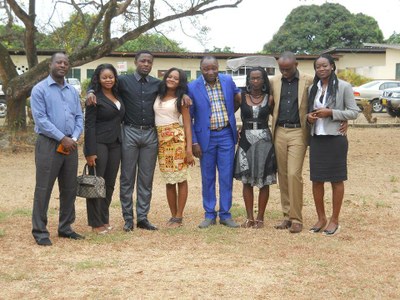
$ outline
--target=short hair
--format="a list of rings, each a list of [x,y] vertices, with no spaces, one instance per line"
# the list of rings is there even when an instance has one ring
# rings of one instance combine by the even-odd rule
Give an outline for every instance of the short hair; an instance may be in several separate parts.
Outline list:
[[[146,50],[142,50],[138,51],[135,55],[135,61],[137,61],[140,57],[143,54],[147,54],[151,56],[153,59],[154,57],[154,56],[150,51]]]
[[[280,55],[279,59],[284,60],[289,60],[296,61],[296,57],[293,52],[287,51],[285,51]]]
[[[64,52],[60,52],[62,51],[54,53],[53,53],[51,57],[51,62],[54,62],[56,56],[59,55],[63,55],[67,57],[68,59],[68,55]]]
[[[200,69],[201,67],[201,66],[205,60],[213,60],[217,62],[218,65],[218,61],[216,57],[215,56],[207,55],[203,57],[202,57],[200,61]]]

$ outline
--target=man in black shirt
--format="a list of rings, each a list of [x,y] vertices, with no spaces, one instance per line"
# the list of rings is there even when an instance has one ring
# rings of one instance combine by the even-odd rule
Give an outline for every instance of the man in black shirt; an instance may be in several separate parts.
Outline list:
[[[157,158],[158,145],[157,134],[154,124],[154,114],[153,105],[157,96],[160,80],[149,75],[152,69],[153,61],[153,55],[147,51],[141,51],[136,54],[135,59],[136,70],[134,74],[123,75],[118,77],[118,90],[120,99],[123,101],[126,111],[124,118],[122,129],[122,154],[120,184],[120,199],[122,208],[122,212],[125,223],[123,230],[128,232],[133,230],[133,192],[136,178],[137,180],[137,186],[136,190],[137,194],[136,204],[137,220],[137,227],[148,230],[158,230],[155,226],[148,221],[147,217],[150,207],[152,192],[153,177]],[[88,94],[88,103],[96,103],[93,99],[94,95]]]
[[[279,58],[278,63],[281,74],[275,76],[271,81],[271,89],[275,104],[273,112],[272,131],[278,167],[278,178],[281,197],[282,210],[284,219],[281,224],[275,226],[276,229],[288,229],[292,233],[298,233],[302,231],[303,223],[302,217],[303,197],[303,188],[302,171],[303,163],[308,143],[308,128],[306,124],[306,117],[308,105],[308,87],[312,84],[313,80],[311,76],[299,72],[297,68],[297,62],[293,53],[289,52],[284,52]]]

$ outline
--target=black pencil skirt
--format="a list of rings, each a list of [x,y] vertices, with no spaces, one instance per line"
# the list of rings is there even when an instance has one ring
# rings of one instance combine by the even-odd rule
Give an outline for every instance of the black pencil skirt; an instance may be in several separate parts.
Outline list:
[[[313,135],[310,140],[310,180],[317,182],[338,182],[347,180],[347,163],[348,141],[346,136],[320,135]]]

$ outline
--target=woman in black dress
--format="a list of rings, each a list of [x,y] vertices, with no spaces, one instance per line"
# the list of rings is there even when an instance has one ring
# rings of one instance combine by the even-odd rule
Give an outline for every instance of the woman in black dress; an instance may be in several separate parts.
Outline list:
[[[106,198],[87,199],[87,205],[88,223],[94,232],[101,234],[107,233],[112,227],[109,222],[109,208],[121,159],[121,124],[125,111],[123,102],[118,100],[117,92],[117,73],[115,68],[110,64],[101,64],[96,69],[91,80],[90,86],[94,89],[97,100],[96,106],[87,106],[85,114],[85,143],[84,152],[88,166],[92,167],[95,166],[97,174],[105,179],[106,191]]]
[[[269,185],[276,183],[276,161],[274,149],[272,142],[271,132],[268,126],[268,120],[269,116],[272,111],[272,98],[269,97],[270,87],[269,80],[266,71],[260,67],[252,69],[248,74],[246,80],[246,92],[242,93],[242,98],[240,106],[241,110],[242,128],[240,134],[239,145],[235,157],[235,161],[234,178],[243,182],[243,194],[247,215],[247,219],[241,226],[245,228],[262,228],[264,225],[264,215],[269,197]],[[253,187],[255,186],[259,188],[258,207],[258,211],[256,219],[254,219],[253,207],[254,203],[254,196]]]

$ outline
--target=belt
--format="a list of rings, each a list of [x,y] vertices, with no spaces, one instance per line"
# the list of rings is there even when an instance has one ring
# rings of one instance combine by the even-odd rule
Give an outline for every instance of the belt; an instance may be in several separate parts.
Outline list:
[[[153,129],[155,127],[152,125],[139,125],[131,123],[124,122],[124,125],[138,129],[145,130]]]
[[[221,131],[226,128],[230,126],[229,122],[227,125],[223,127],[219,127],[215,129],[211,129],[211,131],[217,131],[217,132]]]
[[[282,124],[278,124],[278,126],[286,128],[301,128],[301,124],[297,123],[280,123]]]
[[[267,123],[263,121],[260,122],[256,121],[244,121],[243,124],[242,129],[251,129],[255,130],[260,129],[264,129],[268,128],[268,123]]]

